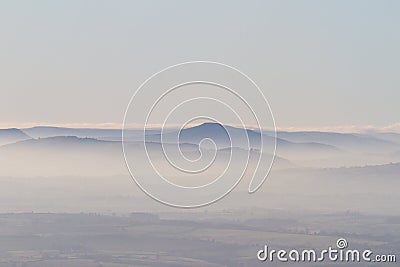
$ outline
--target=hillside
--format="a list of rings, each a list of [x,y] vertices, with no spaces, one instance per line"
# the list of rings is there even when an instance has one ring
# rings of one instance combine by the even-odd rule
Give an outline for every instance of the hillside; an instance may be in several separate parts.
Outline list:
[[[7,144],[14,143],[23,140],[31,139],[31,137],[21,130],[19,129],[13,128],[9,128],[11,129],[0,129],[0,146]]]

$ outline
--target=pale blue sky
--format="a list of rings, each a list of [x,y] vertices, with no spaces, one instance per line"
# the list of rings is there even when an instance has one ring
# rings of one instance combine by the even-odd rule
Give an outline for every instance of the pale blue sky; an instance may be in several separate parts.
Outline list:
[[[249,75],[260,85],[271,104],[278,127],[316,127],[350,125],[369,125],[384,126],[400,122],[400,1],[176,1],[0,1],[0,125],[22,125],[26,123],[75,124],[120,123],[130,96],[147,77],[167,66],[190,60],[212,60],[235,66]]]

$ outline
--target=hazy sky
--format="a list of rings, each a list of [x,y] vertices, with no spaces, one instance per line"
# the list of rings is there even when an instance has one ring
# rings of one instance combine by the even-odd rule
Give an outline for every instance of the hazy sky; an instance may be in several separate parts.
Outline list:
[[[394,1],[150,1],[10,1],[0,1],[0,125],[18,126],[33,122],[51,124],[120,123],[130,96],[147,77],[167,66],[190,60],[212,60],[235,66],[249,75],[258,83],[270,102],[278,127],[316,127],[350,125],[371,125],[382,126],[400,123],[400,1]]]

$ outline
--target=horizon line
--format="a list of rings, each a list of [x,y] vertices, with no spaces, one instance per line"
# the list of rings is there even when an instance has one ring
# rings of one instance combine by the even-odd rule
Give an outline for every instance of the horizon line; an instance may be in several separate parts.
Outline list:
[[[276,131],[299,132],[324,132],[347,133],[400,133],[400,122],[385,126],[363,125],[343,125],[333,126],[311,127],[277,127]],[[56,127],[61,128],[84,129],[122,130],[122,123],[67,123],[28,122],[26,123],[0,123],[0,129],[10,129],[14,128],[23,130],[24,129],[36,127]],[[135,130],[143,129],[140,125],[134,124],[130,124],[124,129]],[[157,124],[147,126],[147,129],[161,129],[162,125]],[[180,128],[180,125],[169,125],[164,128],[172,129]],[[191,127],[203,124],[201,123],[188,125]],[[237,125],[225,124],[234,127],[241,127]],[[252,127],[248,127],[248,129],[258,129],[254,126]],[[262,129],[266,131],[270,131],[274,129]]]

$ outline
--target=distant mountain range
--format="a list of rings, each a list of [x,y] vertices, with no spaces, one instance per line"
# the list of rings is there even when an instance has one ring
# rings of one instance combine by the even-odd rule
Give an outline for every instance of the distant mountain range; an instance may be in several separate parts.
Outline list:
[[[235,139],[239,141],[236,146],[247,149],[249,144],[250,148],[260,148],[261,140],[261,134],[255,130],[237,128],[229,126],[225,126],[215,123],[206,123],[196,126],[190,128],[182,129],[180,133],[176,132],[171,132],[163,135],[163,142],[176,142],[179,133],[179,142],[199,144],[201,140],[208,138],[213,140],[221,147],[230,147],[231,141]],[[289,150],[293,152],[338,152],[339,150],[335,146],[309,141],[310,142],[295,143],[278,137],[276,140],[278,152],[284,152]],[[269,153],[271,150],[272,144],[274,144],[274,136],[263,134],[263,140],[269,148]],[[157,134],[148,135],[146,140],[160,142],[161,140],[161,134],[157,133]],[[248,138],[248,144],[246,135]]]
[[[278,132],[277,134],[279,138],[294,142],[316,142],[334,146],[341,149],[349,151],[364,151],[385,152],[392,151],[394,147],[398,147],[399,144],[384,139],[380,139],[376,136],[361,134],[340,133],[326,132]]]
[[[327,132],[288,132],[278,131],[276,140],[278,165],[287,167],[300,166],[317,168],[322,167],[359,166],[374,164],[381,164],[400,161],[400,134],[392,133],[350,134]],[[121,159],[121,129],[88,129],[52,127],[44,127],[43,126],[21,129],[8,129],[0,130],[0,155],[6,158],[11,156],[20,157],[19,153],[31,154],[35,151],[56,151],[61,153],[70,151],[79,154],[75,157],[86,155],[102,156],[103,152],[108,155],[103,160],[112,157]],[[223,149],[230,148],[230,139],[239,141],[234,143],[234,150],[248,151],[247,136],[252,153],[257,153],[262,138],[267,149],[263,153],[273,153],[274,134],[270,132],[263,132],[263,137],[258,131],[221,125],[216,123],[205,123],[200,125],[183,129],[179,132],[175,129],[168,129],[163,134],[163,141],[165,146],[171,146],[178,141],[181,149],[187,154],[196,158],[199,152],[199,142],[207,138],[212,139],[217,145],[218,151],[230,151]],[[161,134],[159,129],[146,130],[146,145],[154,151],[161,152]],[[143,130],[135,129],[130,129],[123,133],[127,146],[139,146],[142,142]],[[212,142],[203,142],[202,148],[213,149]],[[73,157],[73,153],[69,157]]]
[[[59,136],[53,137],[23,140],[15,143],[4,145],[0,147],[0,161],[4,164],[0,171],[0,176],[9,176],[16,175],[25,176],[29,175],[36,176],[73,175],[88,175],[92,176],[101,175],[113,175],[126,173],[125,161],[123,156],[121,143],[117,141],[107,141],[90,138],[81,138],[74,136]],[[151,158],[156,162],[165,161],[163,154],[163,149],[171,150],[171,148],[176,148],[176,144],[163,144],[155,142],[147,142],[146,147]],[[143,147],[143,142],[130,142],[126,144],[127,151],[136,162],[141,162],[147,159],[143,155],[139,153]],[[186,143],[180,143],[179,147],[184,155],[188,158],[197,158],[201,156],[198,145]],[[229,162],[230,150],[245,156],[249,152],[241,148],[225,148],[217,151],[218,158],[224,162]],[[288,160],[278,156],[275,159],[275,169],[290,168],[297,167]],[[256,155],[259,151],[251,149],[250,154]],[[171,156],[179,158],[180,154],[174,153]],[[239,164],[233,162],[234,166]]]
[[[21,130],[19,129],[13,128],[9,128],[11,129],[0,129],[0,146],[6,144],[13,143],[24,140],[30,139],[33,137],[31,137]]]
[[[287,147],[291,148],[302,149],[309,147],[323,151],[325,150],[368,151],[381,152],[396,151],[400,150],[400,134],[394,133],[382,133],[360,134],[325,132],[291,132],[277,131],[277,145],[282,149]],[[43,138],[59,136],[74,136],[82,138],[93,138],[101,140],[114,141],[121,141],[121,137],[122,133],[121,129],[98,129],[72,128],[37,126],[37,127],[18,129],[0,129],[0,145],[35,138]],[[233,137],[248,135],[251,147],[259,147],[260,141],[260,132],[249,129],[244,129],[213,123],[205,123],[200,125],[183,129],[180,134],[180,143],[191,143],[198,144],[203,138],[209,138],[219,142],[221,146],[229,147],[229,138],[224,128],[225,127]],[[125,140],[130,141],[139,141],[143,134],[143,130],[139,129],[128,129],[124,131]],[[160,142],[161,136],[159,129],[146,130],[146,141]],[[176,142],[177,130],[169,129],[164,132],[163,139],[167,142]],[[273,142],[273,132],[264,132],[264,139],[268,142]],[[240,147],[247,147],[247,140],[242,140]]]
[[[122,129],[97,129],[75,128],[51,127],[47,126],[36,126],[38,127],[26,128],[21,130],[33,138],[44,138],[58,136],[74,136],[82,138],[94,138],[103,140],[116,141],[120,141],[122,134]],[[138,140],[143,132],[143,130],[131,129],[127,129],[124,131],[125,139],[133,141]],[[159,133],[161,130],[156,129],[154,130],[146,130],[150,134]]]
[[[372,135],[376,137],[377,138],[392,142],[393,143],[400,144],[400,134],[398,133],[373,133]]]

